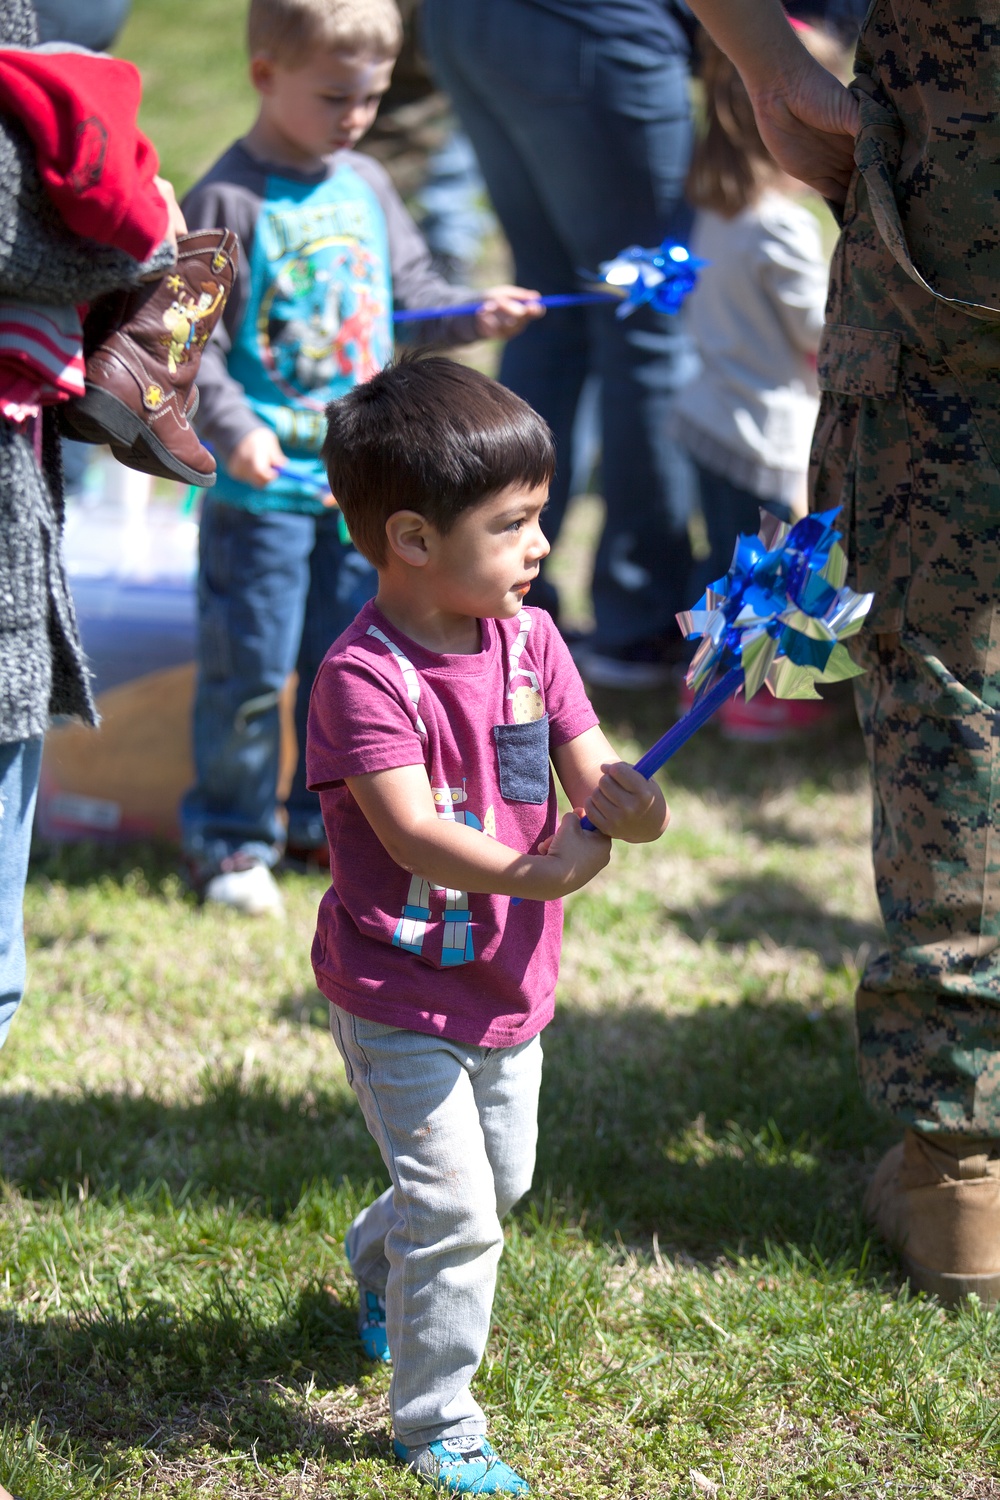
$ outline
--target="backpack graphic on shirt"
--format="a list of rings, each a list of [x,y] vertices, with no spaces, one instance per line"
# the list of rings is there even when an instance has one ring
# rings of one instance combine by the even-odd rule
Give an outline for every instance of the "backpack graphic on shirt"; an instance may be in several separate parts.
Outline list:
[[[393,937],[393,945],[421,957],[431,920],[430,893],[444,894],[444,906],[441,916],[444,925],[441,963],[442,967],[452,967],[472,961],[475,956],[468,896],[466,892],[434,884],[417,875],[412,875],[406,902]],[[484,826],[473,812],[455,805],[468,801],[465,778],[460,787],[439,786],[431,788],[438,816],[449,821],[461,822],[479,830]],[[487,820],[491,822],[492,807],[487,814]]]
[[[441,967],[452,967],[473,961],[475,957],[468,893],[437,885],[414,873],[411,877],[406,901],[393,936],[392,945],[421,957],[432,918],[430,903],[431,892],[444,895],[442,956]],[[517,719],[532,722],[544,708],[535,674],[520,667],[520,659],[532,624],[525,610],[518,614],[519,633],[511,654],[510,677],[526,677],[529,685],[515,689],[508,681],[508,690],[515,706]],[[468,801],[467,783],[463,776],[461,787],[430,784],[437,815],[446,820],[461,822],[482,832],[488,837],[496,838],[496,819],[494,805],[487,807],[482,823],[475,814],[460,805]],[[383,644],[395,660],[414,714],[414,726],[422,740],[426,741],[427,731],[419,711],[421,691],[419,675],[398,644],[375,625],[369,625],[366,633]]]

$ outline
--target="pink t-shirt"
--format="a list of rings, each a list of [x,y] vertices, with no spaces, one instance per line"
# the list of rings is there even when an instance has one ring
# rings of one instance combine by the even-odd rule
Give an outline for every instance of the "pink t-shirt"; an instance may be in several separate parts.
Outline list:
[[[319,793],[330,848],[332,882],[321,903],[312,955],[317,984],[327,997],[345,1010],[384,1023],[477,1045],[510,1046],[534,1037],[552,1018],[562,930],[562,902],[512,901],[509,897],[445,890],[403,870],[390,858],[345,785],[343,778],[409,765],[425,765],[440,816],[463,822],[519,851],[531,852],[556,826],[557,808],[548,752],[593,727],[598,721],[565,644],[546,612],[525,608],[515,620],[482,620],[480,652],[454,655],[433,653],[399,633],[372,603],[367,605],[325,657],[312,690],[307,743],[307,783]]]

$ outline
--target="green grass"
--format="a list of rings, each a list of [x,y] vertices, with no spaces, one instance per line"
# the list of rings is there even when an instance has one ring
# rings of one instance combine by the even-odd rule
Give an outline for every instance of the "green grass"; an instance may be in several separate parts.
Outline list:
[[[256,99],[247,76],[245,36],[246,0],[201,0],[194,6],[187,0],[137,0],[114,49],[117,55],[135,62],[143,75],[143,101],[139,122],[157,147],[163,175],[171,179],[179,197],[250,124],[254,118]]]
[[[866,1174],[892,1134],[860,1101],[854,1074],[849,1000],[860,960],[879,935],[866,855],[867,794],[857,735],[846,716],[840,734],[784,748],[729,746],[707,731],[670,766],[674,827],[658,846],[621,851],[597,882],[570,902],[558,1017],[548,1032],[535,1191],[510,1220],[488,1356],[476,1383],[498,1443],[545,1497],[1000,1496],[1000,1321],[975,1308],[953,1314],[900,1288],[895,1261],[869,1239],[857,1207]],[[177,883],[170,851],[143,846],[105,852],[81,847],[38,853],[26,893],[32,986],[0,1061],[0,1480],[22,1499],[411,1496],[420,1489],[389,1460],[386,1374],[360,1359],[354,1337],[355,1296],[341,1246],[345,1225],[386,1180],[330,1040],[307,960],[320,880],[288,877],[285,927],[195,908]],[[661,698],[605,695],[598,704],[616,741],[633,752],[673,711]]]

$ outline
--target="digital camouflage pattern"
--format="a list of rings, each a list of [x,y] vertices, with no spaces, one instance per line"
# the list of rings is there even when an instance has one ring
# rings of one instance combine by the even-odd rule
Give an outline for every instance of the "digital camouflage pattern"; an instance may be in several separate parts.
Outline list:
[[[1000,611],[1000,115],[1000,0],[874,0],[856,59],[861,116],[854,175],[834,262],[819,373],[823,396],[812,459],[814,509],[843,505],[851,587],[876,594],[869,622],[852,653],[867,672],[855,684],[874,786],[873,853],[889,950],[869,963],[856,996],[860,1069],[867,1096],[918,1129],[1000,1137]]]

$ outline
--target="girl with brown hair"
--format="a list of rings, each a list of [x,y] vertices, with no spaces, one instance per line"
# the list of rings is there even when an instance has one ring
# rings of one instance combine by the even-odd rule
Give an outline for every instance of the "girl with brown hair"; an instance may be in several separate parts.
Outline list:
[[[809,447],[818,408],[816,353],[822,328],[828,269],[817,219],[798,199],[803,189],[777,165],[761,139],[747,92],[734,65],[707,36],[702,37],[701,71],[705,100],[705,128],[694,152],[687,183],[688,197],[699,211],[692,239],[693,252],[706,262],[685,317],[702,362],[700,373],[679,393],[672,412],[672,435],[694,460],[710,549],[691,590],[695,594],[727,571],[738,534],[757,533],[761,506],[787,522],[804,511]],[[758,696],[749,706],[737,699],[718,716],[723,732],[755,738],[777,738],[823,707]],[[818,30],[795,23],[807,47],[832,59],[838,45]]]

